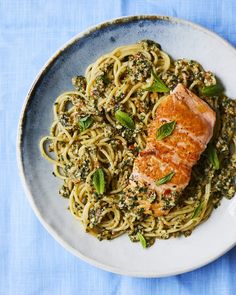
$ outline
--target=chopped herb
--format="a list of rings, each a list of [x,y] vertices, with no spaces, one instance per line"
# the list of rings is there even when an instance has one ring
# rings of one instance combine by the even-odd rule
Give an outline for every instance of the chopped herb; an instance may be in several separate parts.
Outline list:
[[[86,130],[87,129],[92,125],[93,121],[92,117],[88,116],[85,117],[80,119],[78,123],[79,123],[80,131],[82,132]]]
[[[218,170],[220,168],[220,164],[217,153],[216,149],[211,145],[209,145],[208,150],[208,158],[210,162],[213,166],[215,170]]]
[[[174,130],[176,125],[176,121],[172,121],[167,123],[166,123],[160,126],[157,131],[156,135],[156,139],[159,140],[161,140],[172,134],[172,133]]]
[[[62,197],[67,198],[69,198],[70,194],[70,191],[68,187],[64,185],[63,185],[59,191],[59,193]]]
[[[170,181],[175,174],[175,172],[173,171],[171,172],[165,176],[161,178],[155,182],[157,186],[164,184]]]
[[[222,85],[218,83],[217,84],[209,86],[207,86],[201,89],[201,91],[200,91],[202,95],[209,96],[213,96],[218,95],[222,93],[224,89]]]
[[[93,179],[93,184],[97,193],[99,194],[103,194],[105,190],[105,182],[104,173],[102,168],[98,168],[94,173],[93,176],[92,181]]]
[[[195,209],[191,217],[191,219],[195,218],[195,217],[199,216],[199,215],[201,211],[203,206],[203,202],[199,204]]]
[[[164,92],[165,93],[170,91],[170,90],[160,78],[153,72],[152,72],[154,79],[154,80],[153,84],[149,87],[144,90],[146,90],[152,92],[162,92],[160,93]]]
[[[145,39],[146,40],[142,40],[138,43],[142,43],[140,44],[144,45],[144,49],[146,44],[147,48],[152,48],[150,49],[155,48],[157,48],[161,50],[161,46],[158,42],[157,44],[156,42],[151,40]]]
[[[115,114],[115,117],[119,123],[123,126],[133,130],[134,128],[135,130],[135,125],[133,119],[126,113],[120,110],[117,110]]]
[[[82,91],[80,90],[85,90],[86,88],[86,81],[85,77],[81,76],[76,76],[72,78],[72,84],[77,90]]]
[[[138,233],[137,236],[143,248],[147,248],[147,243],[144,237],[141,233]]]
[[[69,116],[67,114],[63,114],[59,116],[59,121],[63,127],[69,127],[70,125],[69,120]]]
[[[105,85],[107,85],[111,82],[109,78],[108,79],[107,74],[106,76],[105,74],[101,76],[101,78],[103,81]]]

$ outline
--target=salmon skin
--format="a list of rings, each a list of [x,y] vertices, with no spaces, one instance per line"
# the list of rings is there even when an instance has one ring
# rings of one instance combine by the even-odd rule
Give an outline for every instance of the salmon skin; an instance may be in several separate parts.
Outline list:
[[[189,183],[192,168],[199,159],[201,154],[205,149],[212,136],[216,117],[215,113],[209,106],[209,105],[181,84],[178,84],[171,94],[162,100],[158,106],[155,119],[150,124],[148,128],[147,144],[145,150],[139,153],[134,162],[133,172],[130,177],[130,182],[131,186],[145,187],[156,192],[158,199],[154,204],[148,204],[145,209],[152,209],[155,215],[159,216],[167,214],[170,210],[166,210],[163,206],[163,200],[174,199]],[[175,122],[175,127],[172,133],[168,136],[161,140],[157,140],[157,130],[164,124],[170,122]],[[171,179],[163,184],[156,182],[170,174],[173,175]]]

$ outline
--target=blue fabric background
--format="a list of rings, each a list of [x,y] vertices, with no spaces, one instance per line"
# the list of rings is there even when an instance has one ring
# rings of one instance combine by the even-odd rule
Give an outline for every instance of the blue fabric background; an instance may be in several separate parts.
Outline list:
[[[148,14],[170,15],[193,21],[215,31],[236,46],[236,0],[147,0],[80,0],[62,1],[44,0],[40,1],[20,0],[11,1],[7,0],[1,0],[0,5],[0,159],[0,265],[0,294],[24,294],[66,294],[92,294],[99,295],[110,294],[147,295],[152,294],[167,295],[222,294],[227,295],[236,294],[236,248],[213,263],[196,271],[173,277],[157,279],[139,279],[112,274],[95,268],[74,257],[68,253],[51,238],[35,217],[27,201],[20,182],[17,170],[15,144],[18,119],[24,98],[34,78],[49,57],[65,42],[79,32],[90,26],[109,19],[125,15]]]

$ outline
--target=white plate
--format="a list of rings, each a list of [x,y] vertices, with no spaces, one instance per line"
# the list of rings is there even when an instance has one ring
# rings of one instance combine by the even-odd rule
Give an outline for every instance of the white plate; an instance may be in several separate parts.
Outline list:
[[[146,250],[142,249],[138,243],[131,243],[126,235],[111,241],[104,241],[100,242],[88,234],[84,233],[79,222],[73,218],[67,209],[68,201],[58,196],[58,191],[61,181],[52,176],[52,165],[41,157],[38,146],[39,141],[42,136],[48,134],[52,119],[52,108],[54,100],[61,92],[71,89],[71,78],[77,74],[83,74],[86,67],[100,56],[118,46],[135,42],[144,39],[152,39],[161,44],[163,49],[174,58],[185,58],[197,60],[207,69],[213,71],[222,81],[225,86],[228,95],[232,97],[236,95],[235,81],[236,73],[236,51],[231,45],[215,34],[194,24],[174,18],[153,16],[142,16],[123,18],[105,23],[80,34],[67,44],[51,58],[36,79],[26,99],[19,127],[18,140],[18,160],[20,173],[28,198],[35,213],[49,233],[64,247],[75,255],[96,266],[112,272],[127,275],[143,277],[157,277],[178,274],[195,269],[212,261],[233,247],[236,241],[236,199],[230,200],[223,200],[222,205],[214,211],[210,219],[198,227],[190,237],[157,241],[154,246]]]

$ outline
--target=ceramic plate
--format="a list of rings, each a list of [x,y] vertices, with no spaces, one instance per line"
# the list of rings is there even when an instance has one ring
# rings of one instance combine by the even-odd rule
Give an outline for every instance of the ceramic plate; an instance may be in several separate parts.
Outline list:
[[[20,172],[27,196],[36,215],[51,235],[64,247],[78,257],[96,266],[112,272],[127,275],[145,277],[157,277],[177,274],[192,270],[211,262],[234,246],[236,241],[236,198],[231,200],[223,200],[222,204],[219,209],[215,210],[209,220],[198,227],[190,237],[157,241],[154,246],[146,250],[142,249],[139,243],[131,243],[127,234],[112,241],[99,241],[83,231],[79,221],[75,220],[67,209],[68,201],[58,196],[58,192],[61,182],[52,175],[52,165],[40,156],[39,141],[42,136],[47,135],[53,118],[52,109],[54,100],[60,93],[72,89],[71,78],[76,75],[83,74],[87,66],[103,54],[110,51],[119,46],[145,39],[152,39],[161,44],[163,49],[174,58],[186,58],[199,61],[205,68],[214,72],[222,81],[230,97],[236,96],[235,80],[236,74],[236,51],[232,46],[215,34],[203,28],[188,22],[174,18],[154,16],[140,16],[117,19],[101,24],[78,35],[55,54],[47,63],[36,79],[26,99],[19,126],[18,141],[18,159]]]

